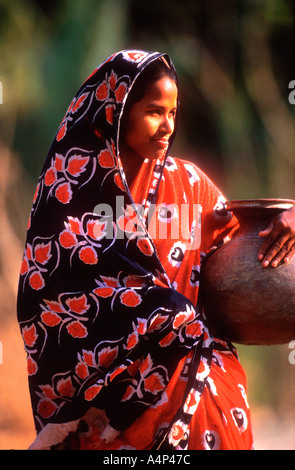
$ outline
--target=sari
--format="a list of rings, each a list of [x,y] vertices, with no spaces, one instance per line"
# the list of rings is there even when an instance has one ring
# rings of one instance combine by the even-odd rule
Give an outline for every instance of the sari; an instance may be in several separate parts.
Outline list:
[[[21,267],[18,296],[18,318],[26,352],[31,400],[37,435],[30,449],[250,449],[252,445],[250,414],[246,394],[246,379],[233,344],[212,335],[204,311],[198,301],[200,268],[202,259],[212,247],[230,235],[236,223],[230,216],[217,210],[224,199],[222,194],[202,171],[189,161],[171,158],[168,153],[157,161],[144,160],[137,176],[129,188],[119,154],[120,123],[129,91],[142,70],[155,60],[164,57],[170,68],[175,66],[166,54],[130,50],[113,54],[91,74],[78,91],[67,111],[50,149],[39,178],[29,219],[26,243]]]

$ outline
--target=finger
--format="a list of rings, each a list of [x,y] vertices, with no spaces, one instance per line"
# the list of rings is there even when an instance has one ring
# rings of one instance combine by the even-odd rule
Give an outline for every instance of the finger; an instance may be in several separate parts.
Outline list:
[[[267,255],[267,261],[269,262],[290,238],[285,226],[282,224],[280,219],[277,219],[272,223],[263,231],[258,234],[261,235],[267,236],[260,249],[258,255],[258,259],[261,260]]]
[[[294,241],[284,241],[285,237],[280,237],[276,242],[266,254],[263,260],[262,265],[266,268],[270,263],[272,267],[276,267],[283,259],[287,262],[292,257],[294,253],[292,255],[292,249],[294,245]]]
[[[293,244],[286,256],[284,258],[284,262],[286,262],[286,263],[290,262],[295,253],[295,244]]]
[[[258,255],[258,259],[261,260],[267,257],[268,262],[269,261],[276,255],[276,253],[280,251],[282,247],[288,240],[288,236],[284,234],[280,236],[279,237],[279,232],[274,229],[272,231],[265,240],[260,248]]]

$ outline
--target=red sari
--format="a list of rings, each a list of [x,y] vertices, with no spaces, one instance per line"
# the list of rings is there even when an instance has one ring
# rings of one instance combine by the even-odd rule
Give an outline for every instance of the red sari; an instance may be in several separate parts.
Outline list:
[[[84,449],[151,449],[154,445],[154,440],[160,429],[173,423],[170,433],[171,441],[183,441],[187,450],[252,450],[253,442],[249,406],[246,393],[247,385],[245,373],[238,359],[236,350],[227,343],[215,338],[215,347],[209,374],[206,379],[206,385],[200,395],[194,388],[186,397],[187,375],[187,365],[192,361],[193,353],[188,353],[179,363],[165,391],[165,396],[158,405],[150,408],[131,426],[108,445],[100,440],[98,430],[94,425],[86,437],[80,436],[80,446]],[[217,240],[233,225],[233,221],[224,226],[227,216],[218,215],[214,210],[224,199],[221,193],[205,174],[190,162],[168,157],[156,201],[158,211],[157,224],[154,217],[149,224],[154,233],[154,242],[161,262],[174,288],[189,299],[196,305],[198,300],[200,267],[202,258]],[[169,213],[170,217],[165,218],[158,216],[162,206],[169,209],[183,206],[184,212],[188,201],[192,210],[193,203],[199,217],[195,236],[197,240],[195,249],[189,249],[188,239],[184,236],[172,239],[158,237],[173,232],[171,225],[178,215]],[[146,160],[142,166],[137,178],[131,189],[134,202],[145,206],[150,190],[156,186],[157,177],[154,173],[154,162]],[[192,415],[190,423],[186,428],[181,419],[172,421],[186,395],[185,407]],[[179,232],[187,235],[186,229],[182,230],[179,222]],[[183,225],[189,220],[183,217]],[[197,374],[203,374],[200,369]]]
[[[128,187],[119,156],[119,129],[125,101],[134,82],[144,68],[164,54],[139,51],[122,51],[112,56],[93,72],[78,91],[67,111],[50,149],[39,178],[31,212],[20,276],[18,299],[18,318],[27,356],[30,392],[37,437],[30,449],[248,449],[252,447],[252,439],[245,376],[232,345],[213,336],[198,299],[200,264],[210,247],[230,233],[234,222],[214,211],[223,196],[209,179],[191,163],[167,158],[157,162],[145,160],[132,187]],[[169,57],[165,55],[165,61],[174,67]]]

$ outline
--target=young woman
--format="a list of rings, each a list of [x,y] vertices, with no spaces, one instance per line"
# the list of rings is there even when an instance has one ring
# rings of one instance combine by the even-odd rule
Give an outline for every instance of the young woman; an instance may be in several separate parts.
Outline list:
[[[27,353],[30,390],[37,435],[31,449],[251,449],[253,445],[245,375],[232,345],[222,339],[213,337],[202,310],[198,305],[200,261],[212,245],[235,230],[235,221],[215,210],[223,199],[221,192],[194,164],[168,156],[176,131],[179,95],[177,75],[168,55],[138,51],[123,51],[113,55],[86,80],[71,103],[51,147],[40,177],[34,198],[21,270],[18,303],[18,317]],[[295,218],[293,209],[278,218],[262,235],[268,236],[259,256],[265,265],[293,255]]]

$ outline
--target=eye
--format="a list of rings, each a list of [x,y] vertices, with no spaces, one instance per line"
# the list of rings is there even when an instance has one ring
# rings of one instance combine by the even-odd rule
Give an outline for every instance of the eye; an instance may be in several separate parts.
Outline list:
[[[155,108],[154,109],[150,109],[148,112],[149,115],[153,115],[156,116],[160,115],[160,110]]]

